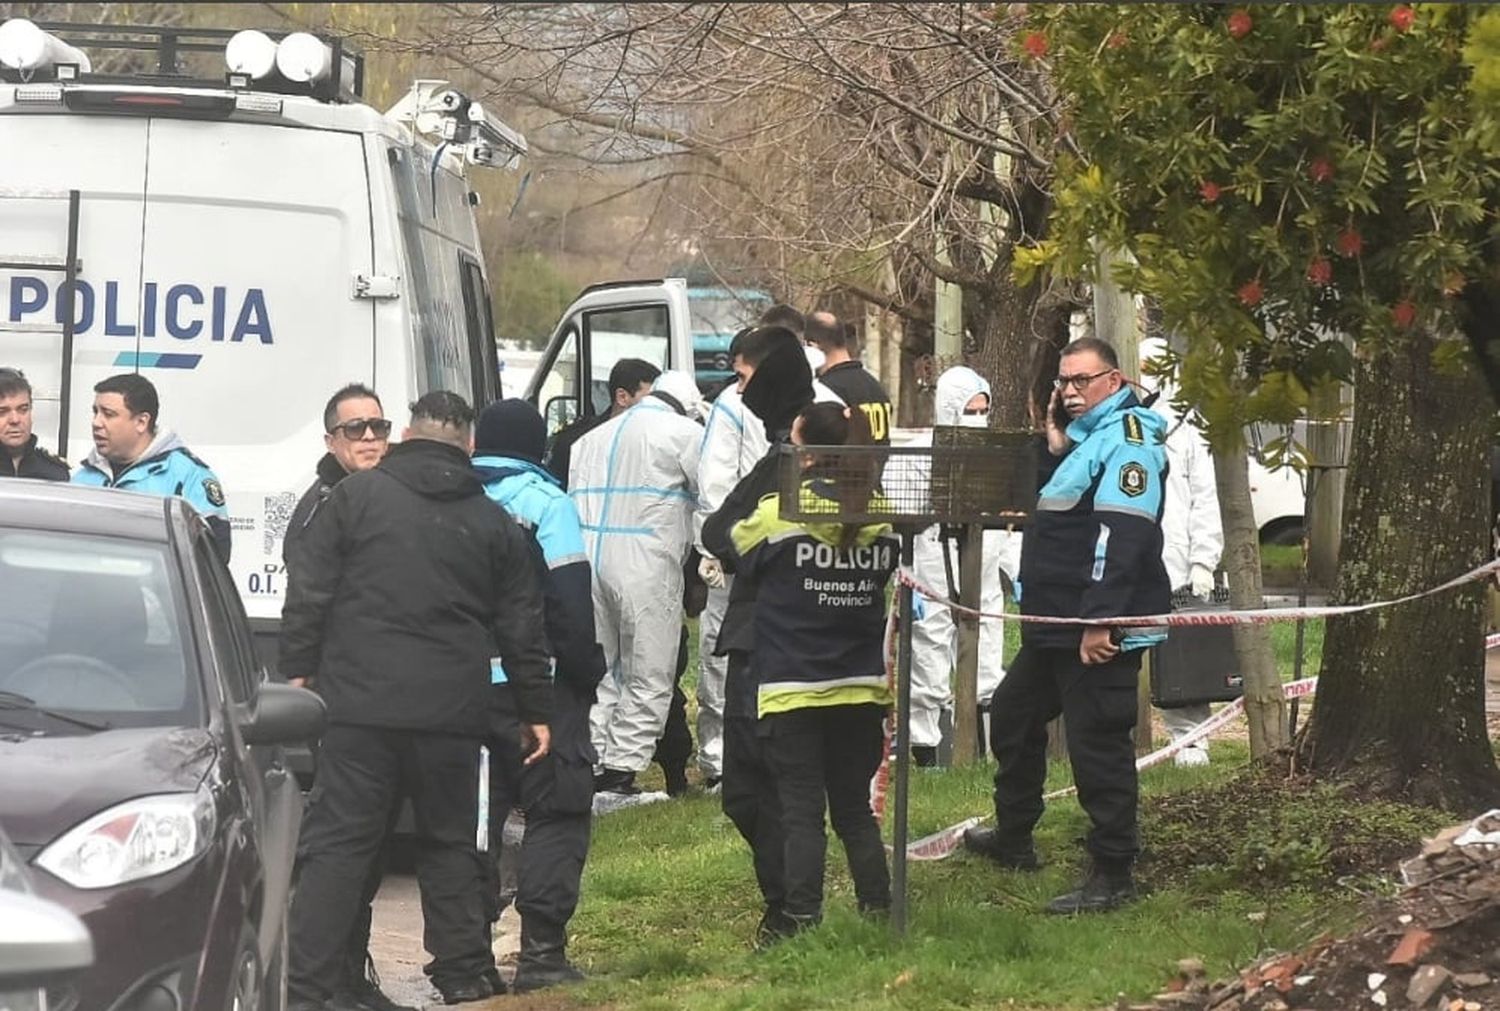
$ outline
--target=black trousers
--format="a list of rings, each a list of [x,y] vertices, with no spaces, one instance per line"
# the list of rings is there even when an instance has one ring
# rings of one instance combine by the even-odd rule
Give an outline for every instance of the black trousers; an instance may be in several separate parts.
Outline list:
[[[1042,795],[1046,773],[1047,723],[1062,714],[1067,744],[1080,802],[1093,823],[1085,845],[1094,859],[1109,866],[1130,865],[1139,850],[1137,819],[1138,785],[1132,732],[1137,720],[1137,682],[1141,661],[1140,650],[1120,654],[1106,664],[1084,665],[1076,648],[1039,648],[1024,644],[991,699],[990,744],[998,762],[994,794],[997,826],[1003,846],[1017,850],[1030,847],[1032,831],[1043,813]]]
[[[724,812],[750,847],[756,879],[767,906],[778,911],[782,909],[785,897],[784,876],[784,840],[781,824],[781,807],[770,768],[765,759],[764,743],[759,736],[755,705],[755,685],[748,652],[734,651],[729,654],[726,677],[721,792],[721,803]]]
[[[681,682],[686,670],[688,659],[688,632],[685,624],[681,629],[675,672],[672,697],[662,735],[657,741],[652,760],[666,772],[671,770],[684,771],[693,753],[694,745],[686,714],[686,697],[681,687]]]
[[[785,861],[785,912],[792,917],[815,919],[821,917],[826,859],[825,811],[845,851],[860,909],[883,909],[890,905],[890,881],[885,851],[871,805],[870,783],[882,760],[884,707],[874,704],[813,707],[770,715],[761,719],[761,731],[781,806]]]
[[[346,949],[392,818],[404,799],[410,797],[416,819],[418,879],[424,924],[424,946],[434,959],[423,968],[436,983],[467,981],[495,964],[484,934],[484,861],[477,848],[479,740],[448,735],[337,724],[329,727],[322,740],[317,772],[300,841],[298,879],[290,911],[289,989],[300,998],[321,1002],[343,983]]]
[[[516,806],[524,811],[526,822],[515,903],[523,924],[522,962],[542,949],[560,954],[566,941],[566,926],[578,905],[581,878],[590,843],[595,751],[590,741],[588,714],[592,703],[564,685],[554,685],[551,752],[530,767],[523,764],[525,751],[512,693],[508,688],[496,688],[491,708],[490,853],[498,857],[505,820]]]

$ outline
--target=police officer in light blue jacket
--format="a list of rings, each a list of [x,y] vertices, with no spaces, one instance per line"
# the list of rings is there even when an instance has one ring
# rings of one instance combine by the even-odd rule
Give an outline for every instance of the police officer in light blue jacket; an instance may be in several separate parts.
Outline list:
[[[205,517],[220,555],[227,564],[231,545],[230,525],[222,486],[210,467],[191,453],[173,431],[158,428],[159,400],[155,386],[142,375],[125,373],[107,378],[96,384],[91,427],[95,448],[72,477],[73,483],[114,488],[164,496],[181,496]]]
[[[515,805],[527,812],[516,903],[522,922],[521,950],[513,989],[521,993],[583,978],[565,957],[566,926],[578,903],[581,874],[588,850],[596,755],[589,733],[589,712],[605,669],[604,654],[596,639],[590,569],[576,507],[558,480],[542,466],[546,424],[536,409],[524,401],[513,399],[493,403],[481,413],[476,430],[473,465],[488,495],[530,535],[539,569],[547,641],[554,665],[552,752],[533,765],[524,765],[519,719],[498,660],[491,664],[497,689],[492,703],[490,840],[497,848],[506,816]]]
[[[1024,532],[1019,580],[1021,612],[1028,615],[1091,619],[1166,613],[1171,591],[1163,561],[1161,522],[1167,466],[1163,417],[1142,405],[1125,381],[1112,345],[1085,337],[1063,348],[1046,425],[1049,457],[1057,463],[1040,490],[1035,511]],[[1047,911],[1062,914],[1111,910],[1135,897],[1132,866],[1139,849],[1137,818],[1138,788],[1132,732],[1137,714],[1137,681],[1143,650],[1163,638],[1164,629],[1140,625],[1117,627],[1027,623],[1022,629],[1022,648],[992,698],[991,745],[998,763],[995,785],[996,829],[969,829],[964,844],[1008,868],[1030,870],[1039,866],[1031,834],[1042,813],[1048,722],[1061,713],[1080,803],[1093,823],[1086,842],[1093,866],[1080,887],[1051,901]]]

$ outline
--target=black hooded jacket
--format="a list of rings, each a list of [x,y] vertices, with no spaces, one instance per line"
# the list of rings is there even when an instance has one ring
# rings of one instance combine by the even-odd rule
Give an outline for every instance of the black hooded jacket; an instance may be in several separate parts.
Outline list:
[[[303,534],[333,491],[334,487],[349,475],[332,453],[325,453],[315,467],[315,479],[298,501],[289,519],[283,542],[283,559],[288,571],[301,566],[303,560],[299,553]]]
[[[714,649],[714,655],[725,655],[732,651],[753,652],[754,646],[755,603],[759,584],[748,573],[735,570],[738,557],[730,532],[736,523],[753,513],[764,496],[777,492],[779,485],[780,447],[788,442],[793,420],[813,399],[810,370],[800,345],[792,342],[771,352],[756,369],[743,394],[743,403],[763,421],[771,443],[770,450],[726,497],[721,507],[705,520],[702,532],[703,547],[721,562],[726,570],[736,574]],[[753,680],[749,697],[726,700],[726,711],[754,705]]]
[[[513,520],[490,502],[461,448],[416,438],[394,446],[376,469],[347,476],[329,493],[316,521],[302,530],[282,617],[280,667],[286,678],[308,678],[327,703],[331,722],[482,737],[487,732],[486,713],[491,691],[491,657],[500,654],[523,723],[547,723],[551,692],[541,598],[527,540]]]

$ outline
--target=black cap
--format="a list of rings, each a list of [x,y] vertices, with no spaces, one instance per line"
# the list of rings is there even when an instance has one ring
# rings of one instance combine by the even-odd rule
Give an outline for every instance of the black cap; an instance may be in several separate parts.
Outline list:
[[[545,447],[546,430],[543,416],[528,402],[519,398],[510,398],[492,403],[480,413],[475,434],[475,455],[501,455],[541,463]]]

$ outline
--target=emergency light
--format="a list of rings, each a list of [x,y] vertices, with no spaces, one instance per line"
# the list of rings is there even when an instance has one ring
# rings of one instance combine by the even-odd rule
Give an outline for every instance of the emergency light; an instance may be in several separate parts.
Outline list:
[[[12,18],[0,25],[0,65],[23,73],[44,72],[65,66],[75,68],[74,72],[89,73],[92,68],[87,54],[52,35],[25,18]],[[71,76],[59,72],[59,77]]]
[[[304,32],[295,32],[286,36],[276,48],[275,66],[287,80],[299,83],[311,83],[321,81],[329,77],[332,71],[332,50],[314,35]]]
[[[238,32],[231,37],[225,48],[225,58],[228,71],[234,74],[243,74],[255,81],[265,77],[276,67],[278,51],[277,44],[263,32],[253,29],[247,29]]]

